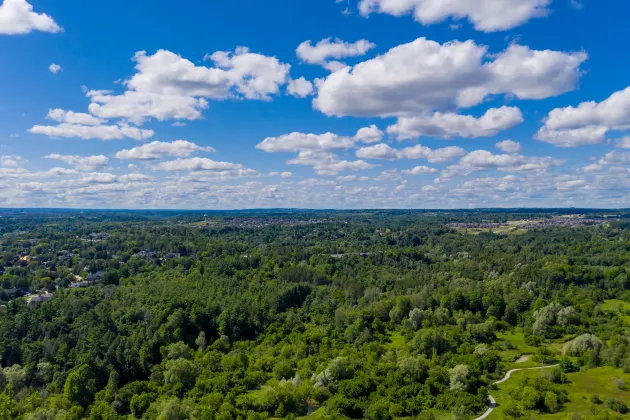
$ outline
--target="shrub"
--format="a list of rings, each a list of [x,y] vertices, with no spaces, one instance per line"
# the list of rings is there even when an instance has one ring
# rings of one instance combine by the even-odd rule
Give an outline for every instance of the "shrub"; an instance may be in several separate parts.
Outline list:
[[[607,400],[606,405],[608,408],[619,413],[624,414],[628,413],[629,409],[626,403],[616,399],[612,398]]]
[[[588,351],[592,351],[596,353],[603,348],[604,345],[602,341],[598,339],[595,335],[589,334],[584,334],[566,343],[563,350],[564,354],[572,355],[576,356],[580,356]]]

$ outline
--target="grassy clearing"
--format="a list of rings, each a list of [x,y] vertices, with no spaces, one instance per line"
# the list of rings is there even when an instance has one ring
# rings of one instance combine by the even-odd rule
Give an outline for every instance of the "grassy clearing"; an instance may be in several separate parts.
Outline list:
[[[516,331],[505,332],[497,334],[498,341],[496,345],[500,350],[498,352],[507,369],[518,368],[522,368],[536,366],[537,364],[530,359],[526,362],[522,363],[514,363],[523,355],[534,355],[538,349],[525,343],[525,337],[523,332],[519,330],[514,330]]]
[[[405,342],[405,338],[398,332],[392,332],[389,336],[391,342],[384,345],[387,350],[399,351],[403,351],[407,350],[407,346]]]
[[[575,413],[585,416],[592,415],[591,408],[595,405],[589,401],[593,395],[597,395],[603,402],[612,397],[622,401],[630,401],[630,389],[627,384],[625,389],[619,389],[613,380],[620,379],[630,385],[630,374],[624,374],[622,370],[608,367],[601,367],[581,372],[571,373],[566,376],[571,380],[569,384],[564,385],[568,393],[570,401],[564,405],[558,413],[537,413],[534,418],[541,419],[566,419],[570,415]],[[497,408],[487,419],[496,420],[505,418],[501,405],[511,400],[511,393],[519,388],[523,379],[527,377],[533,377],[541,374],[545,370],[518,371],[506,382],[499,385],[499,389],[491,392],[497,401]],[[595,407],[600,410],[605,409],[602,404]],[[630,420],[630,413],[622,417]]]
[[[602,305],[602,310],[609,312],[617,313],[620,318],[627,324],[630,325],[630,302],[614,299],[606,300]]]

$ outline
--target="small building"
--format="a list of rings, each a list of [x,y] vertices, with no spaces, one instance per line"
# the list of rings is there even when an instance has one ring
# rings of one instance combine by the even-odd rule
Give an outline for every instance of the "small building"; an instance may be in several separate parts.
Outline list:
[[[105,272],[103,271],[98,271],[95,273],[89,273],[85,280],[89,282],[92,282],[102,280],[105,276]]]
[[[340,259],[344,257],[346,255],[344,254],[331,254],[331,257],[336,259]]]
[[[27,300],[27,305],[30,307],[35,307],[42,303],[46,302],[52,299],[55,296],[51,293],[43,293],[45,294],[29,296]]]
[[[93,283],[89,281],[78,281],[70,284],[70,288],[83,288],[91,286]]]
[[[134,255],[135,257],[146,258],[152,258],[156,256],[156,253],[153,251],[144,250],[139,252]]]

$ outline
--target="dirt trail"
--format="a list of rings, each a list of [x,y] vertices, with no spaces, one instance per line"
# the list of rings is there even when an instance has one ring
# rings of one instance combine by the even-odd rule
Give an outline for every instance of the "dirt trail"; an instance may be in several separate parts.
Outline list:
[[[499,384],[507,381],[511,377],[512,373],[519,371],[525,370],[542,369],[550,368],[558,366],[556,363],[555,365],[551,365],[538,367],[528,368],[513,369],[508,371],[504,377],[504,378],[500,380],[493,383],[494,384]],[[489,408],[480,416],[473,420],[482,420],[486,418],[493,412],[496,407],[496,400],[489,394]]]

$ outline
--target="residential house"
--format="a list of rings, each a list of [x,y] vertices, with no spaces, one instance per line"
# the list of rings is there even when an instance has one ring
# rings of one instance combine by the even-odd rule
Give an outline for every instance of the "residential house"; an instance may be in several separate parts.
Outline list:
[[[27,300],[27,304],[29,307],[33,307],[37,306],[42,303],[46,302],[52,299],[55,296],[51,293],[46,293],[39,295],[35,295],[29,296]]]
[[[99,271],[95,273],[89,273],[86,278],[85,280],[89,282],[92,282],[102,280],[105,276],[105,272],[103,271]]]

